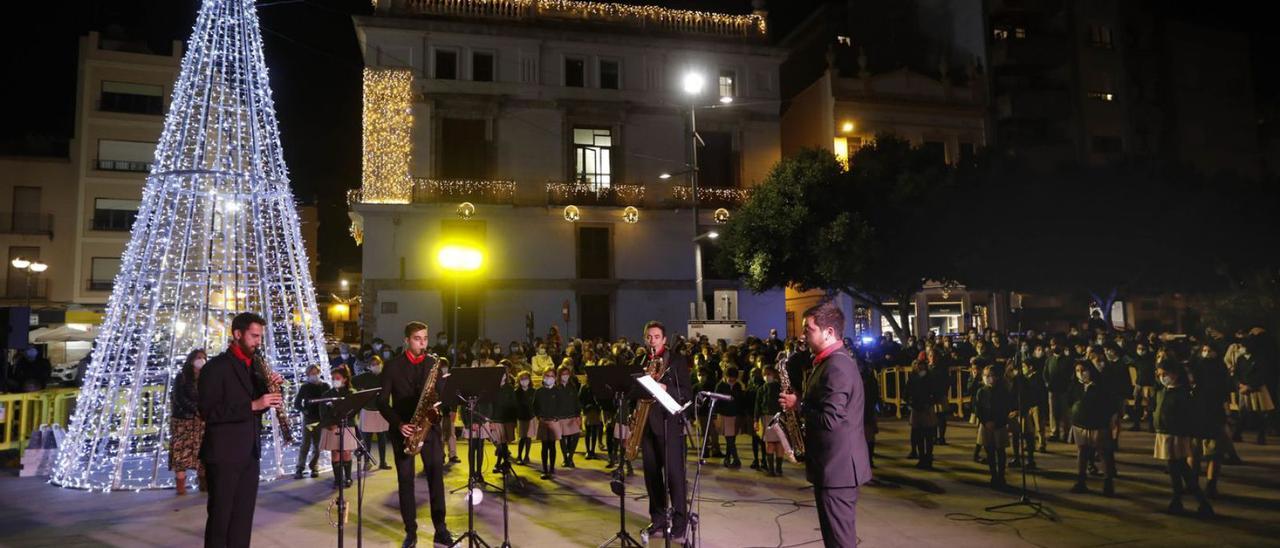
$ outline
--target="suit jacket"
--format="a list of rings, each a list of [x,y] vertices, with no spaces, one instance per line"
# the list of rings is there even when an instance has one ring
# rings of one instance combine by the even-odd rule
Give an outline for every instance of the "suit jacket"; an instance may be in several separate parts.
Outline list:
[[[872,477],[864,430],[864,415],[865,395],[858,366],[846,349],[840,348],[814,367],[805,384],[804,396],[800,406],[805,425],[806,477],[816,488],[856,487],[869,481]]]
[[[257,375],[230,351],[226,351],[208,360],[202,369],[198,383],[198,407],[206,426],[199,456],[207,463],[228,464],[240,464],[260,459],[261,453],[261,433],[263,426],[261,416],[266,410],[252,411],[252,402],[267,392],[266,381]]]
[[[666,372],[657,382],[665,384],[667,393],[677,402],[682,405],[692,400],[694,395],[689,361],[686,357],[668,347],[665,351],[668,358],[668,366]],[[683,425],[680,421],[681,417],[672,415],[664,408],[656,403],[650,407],[647,428],[656,435],[662,436],[664,429],[666,423],[668,436],[683,436]],[[650,397],[646,390],[636,382],[632,392],[633,399],[642,399]]]
[[[394,357],[386,363],[380,377],[382,390],[376,398],[378,410],[387,421],[393,437],[399,437],[401,425],[411,420],[415,412],[422,393],[426,386],[429,374],[435,363],[432,357],[426,356],[420,364],[412,364],[403,353]],[[438,379],[436,385],[437,394],[444,394],[445,379]],[[432,425],[432,432],[428,435],[440,435],[440,424]]]

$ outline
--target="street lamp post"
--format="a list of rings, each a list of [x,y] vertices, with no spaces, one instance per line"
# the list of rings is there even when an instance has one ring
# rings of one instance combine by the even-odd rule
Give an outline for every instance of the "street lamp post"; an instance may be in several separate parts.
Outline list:
[[[457,362],[459,325],[458,320],[458,311],[459,279],[461,275],[479,270],[483,264],[483,252],[480,248],[459,244],[450,244],[441,248],[437,255],[437,260],[441,268],[453,274],[453,324],[450,334],[452,341],[451,363],[455,367],[460,366]]]
[[[701,94],[706,80],[699,72],[688,72],[683,79],[683,90],[691,99],[690,110],[691,152],[691,161],[689,171],[691,196],[693,224],[695,264],[695,294],[693,314],[693,320],[705,319],[703,300],[703,282],[701,272],[701,246],[697,236],[700,232],[697,181],[698,170],[697,151],[699,138],[696,123],[696,100]]]
[[[31,309],[32,293],[32,283],[33,277],[37,276],[48,269],[48,265],[39,261],[32,261],[19,257],[11,260],[11,265],[16,269],[24,271],[26,278],[26,308]]]

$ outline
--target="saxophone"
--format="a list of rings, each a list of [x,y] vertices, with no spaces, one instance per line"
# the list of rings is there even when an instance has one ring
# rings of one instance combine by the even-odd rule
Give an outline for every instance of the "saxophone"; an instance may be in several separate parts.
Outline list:
[[[428,374],[427,383],[422,392],[414,414],[409,422],[418,428],[413,434],[404,440],[404,453],[410,455],[417,455],[422,449],[427,435],[432,425],[441,422],[441,414],[438,408],[440,404],[438,395],[436,391],[436,382],[439,376],[440,359],[434,355],[429,355],[433,362],[432,367]]]
[[[635,404],[629,424],[630,434],[626,441],[625,454],[625,459],[629,461],[634,460],[638,455],[643,431],[646,427],[650,409],[654,402],[652,398],[638,399]],[[652,347],[648,354],[649,358],[646,364],[645,373],[656,380],[665,375],[668,363],[666,357],[653,357],[655,353]]]
[[[782,449],[786,457],[790,462],[795,463],[804,458],[805,450],[803,431],[797,412],[793,410],[783,410],[773,416],[769,423],[768,428],[777,435]],[[784,355],[775,366],[778,372],[782,393],[792,393],[790,380],[786,364],[786,358]]]
[[[260,345],[251,358],[255,371],[265,380],[268,393],[283,394],[282,383],[273,382],[273,370],[268,363]],[[278,428],[284,442],[291,445],[294,441],[289,419],[288,414],[283,405],[274,409]]]

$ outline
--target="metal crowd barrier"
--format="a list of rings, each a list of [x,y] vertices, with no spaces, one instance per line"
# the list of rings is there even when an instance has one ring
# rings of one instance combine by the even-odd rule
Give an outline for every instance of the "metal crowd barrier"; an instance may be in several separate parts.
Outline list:
[[[889,366],[877,372],[880,389],[880,400],[882,404],[893,406],[895,418],[902,418],[906,403],[905,390],[911,370],[911,366]],[[963,418],[965,406],[971,399],[964,389],[969,380],[970,375],[966,367],[958,366],[953,366],[948,368],[949,375],[953,378],[951,384],[948,388],[946,405],[952,409],[952,416]]]

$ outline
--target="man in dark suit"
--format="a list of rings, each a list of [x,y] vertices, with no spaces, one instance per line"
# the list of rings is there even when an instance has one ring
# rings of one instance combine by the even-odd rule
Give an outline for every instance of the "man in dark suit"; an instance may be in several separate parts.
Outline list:
[[[226,351],[210,359],[202,369],[198,383],[198,408],[206,424],[200,455],[205,464],[209,490],[205,536],[205,547],[249,547],[259,479],[259,462],[261,454],[261,414],[271,407],[280,407],[282,400],[281,394],[267,392],[267,381],[253,371],[251,358],[262,343],[266,321],[255,313],[238,314],[232,321],[232,342]],[[279,374],[273,373],[273,382],[280,382]]]
[[[855,527],[858,487],[870,480],[872,476],[864,432],[864,389],[857,365],[842,342],[844,315],[834,302],[827,301],[814,306],[804,313],[804,335],[806,343],[814,354],[814,366],[804,384],[803,399],[798,402],[794,394],[781,394],[778,401],[784,409],[799,409],[805,424],[806,471],[808,480],[813,484],[820,525],[826,547],[852,548],[857,542]]]
[[[405,439],[415,434],[419,427],[411,422],[436,361],[426,354],[429,334],[427,324],[415,321],[405,326],[405,352],[387,362],[381,375],[381,391],[377,399],[377,407],[388,423],[397,476],[399,505],[406,536],[401,546],[409,548],[417,545],[417,509],[414,489],[415,467],[414,455],[405,454]],[[446,513],[443,480],[443,450],[441,424],[438,417],[431,425],[420,452],[428,482],[432,522],[434,527],[434,543],[452,545],[453,539],[445,524]],[[438,379],[435,386],[436,394],[443,394],[444,380]]]
[[[665,535],[669,524],[673,543],[684,538],[687,524],[685,423],[683,414],[672,415],[662,405],[655,402],[650,408],[646,426],[643,432],[631,432],[642,437],[640,443],[651,522],[646,532],[650,536]],[[686,357],[667,347],[666,328],[658,321],[649,321],[644,328],[644,338],[650,353],[667,364],[665,372],[655,379],[677,403],[684,404],[693,398],[690,368]],[[670,522],[667,515],[668,495],[670,499],[671,513]],[[637,393],[647,395],[637,382]]]

